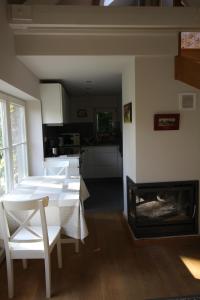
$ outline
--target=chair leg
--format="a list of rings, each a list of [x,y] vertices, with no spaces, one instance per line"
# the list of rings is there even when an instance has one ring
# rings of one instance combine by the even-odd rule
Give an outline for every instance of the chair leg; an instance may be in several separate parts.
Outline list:
[[[61,268],[62,268],[62,256],[61,245],[61,241],[59,237],[59,240],[57,242],[57,251],[58,263],[58,267]]]
[[[46,289],[46,298],[50,298],[51,296],[51,265],[50,256],[46,256],[44,260],[45,260],[45,273]]]
[[[25,259],[22,260],[23,269],[27,269],[27,260]]]
[[[77,240],[79,239],[75,240],[75,253],[79,253],[79,240]]]
[[[13,266],[13,260],[9,258],[7,258],[6,261],[7,266],[7,270],[8,286],[8,292],[9,298],[13,298],[14,294],[14,281]]]

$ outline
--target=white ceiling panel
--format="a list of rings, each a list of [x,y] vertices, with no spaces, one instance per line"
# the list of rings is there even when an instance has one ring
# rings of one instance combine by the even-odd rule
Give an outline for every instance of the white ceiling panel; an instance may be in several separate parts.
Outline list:
[[[64,82],[67,90],[70,94],[74,95],[97,94],[115,94],[121,92],[121,76],[124,69],[129,62],[130,56],[19,56],[19,59],[41,80],[53,80],[55,81],[60,80]]]

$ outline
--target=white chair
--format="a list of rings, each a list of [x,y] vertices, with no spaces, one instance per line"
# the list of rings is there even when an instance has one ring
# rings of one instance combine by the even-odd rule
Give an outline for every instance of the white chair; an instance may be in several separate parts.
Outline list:
[[[80,176],[79,165],[79,158],[69,158],[69,162],[68,175],[71,176]]]
[[[68,173],[69,163],[68,161],[54,158],[50,159],[48,159],[44,161],[44,174],[45,176],[52,175],[63,175],[67,177],[68,177]]]
[[[62,261],[60,237],[60,226],[47,226],[44,206],[45,208],[48,204],[48,197],[25,201],[0,201],[0,222],[2,230],[6,255],[9,298],[13,298],[14,292],[13,259],[23,259],[23,267],[26,268],[27,264],[26,259],[44,259],[45,266],[46,288],[46,298],[51,298],[51,270],[50,255],[55,245],[57,245],[58,263],[60,269],[62,266]],[[29,226],[29,222],[38,211],[40,212],[41,226]],[[20,226],[16,230],[11,236],[7,218],[8,216]],[[21,214],[26,215],[25,220],[21,222]]]
[[[55,158],[49,158],[45,159],[44,164],[44,174],[47,175],[63,175],[67,177],[74,176],[78,176],[80,175],[79,168],[79,158],[70,158],[59,157]]]

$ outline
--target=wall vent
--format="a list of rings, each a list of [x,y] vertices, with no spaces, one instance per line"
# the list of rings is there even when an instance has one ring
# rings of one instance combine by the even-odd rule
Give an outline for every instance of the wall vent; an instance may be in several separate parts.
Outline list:
[[[179,109],[182,110],[195,110],[196,108],[196,94],[194,93],[183,93],[179,94]]]

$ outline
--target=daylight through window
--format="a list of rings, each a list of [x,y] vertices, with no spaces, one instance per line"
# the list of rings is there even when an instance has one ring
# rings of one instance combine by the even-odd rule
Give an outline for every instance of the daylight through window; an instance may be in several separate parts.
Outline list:
[[[0,95],[0,194],[9,191],[23,178],[27,175],[27,143],[26,138],[25,115],[25,107],[23,102],[6,95]]]

